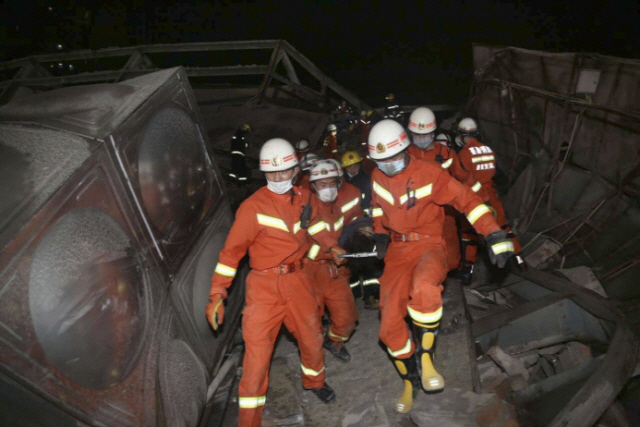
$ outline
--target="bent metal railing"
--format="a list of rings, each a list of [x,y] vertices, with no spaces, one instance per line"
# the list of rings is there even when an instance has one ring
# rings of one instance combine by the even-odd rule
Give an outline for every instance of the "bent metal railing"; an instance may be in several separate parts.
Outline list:
[[[96,50],[82,50],[60,53],[35,55],[0,63],[0,72],[13,73],[11,77],[0,82],[0,104],[6,104],[21,86],[45,90],[57,88],[63,86],[90,83],[115,82],[159,70],[148,54],[167,54],[167,58],[171,62],[170,54],[195,52],[210,52],[255,50],[272,51],[268,63],[260,64],[242,64],[226,66],[184,67],[188,77],[259,76],[263,76],[259,89],[258,96],[263,98],[272,84],[279,84],[281,88],[294,96],[302,96],[307,100],[314,100],[321,106],[328,108],[330,91],[360,110],[371,108],[367,104],[325,74],[320,69],[285,40],[257,40],[248,41],[206,42],[144,45],[129,47],[108,48]],[[104,68],[111,65],[104,60],[118,57],[127,59],[123,67],[113,69],[55,76],[43,64],[83,60],[104,61],[100,63]],[[317,80],[319,91],[302,83],[297,71],[303,70]],[[170,66],[184,65],[174,59]],[[285,75],[277,71],[284,68]]]

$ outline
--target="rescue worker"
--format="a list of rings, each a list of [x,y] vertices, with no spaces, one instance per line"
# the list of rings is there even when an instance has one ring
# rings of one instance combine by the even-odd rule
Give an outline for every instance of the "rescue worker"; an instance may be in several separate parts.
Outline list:
[[[366,259],[354,260],[349,263],[356,267],[351,269],[352,273],[350,285],[359,297],[358,289],[362,286],[362,295],[365,309],[377,309],[379,296],[379,283],[378,279],[382,273],[383,264],[378,260]],[[347,182],[355,186],[361,191],[362,197],[361,206],[363,211],[371,216],[371,181],[369,175],[363,170],[363,158],[355,151],[348,151],[343,154],[341,166],[346,173],[345,178]],[[362,238],[360,242],[350,242],[352,246],[357,245],[357,252],[365,252],[373,250],[368,245],[366,239]]]
[[[448,139],[445,134],[441,134],[436,138],[434,137],[436,129],[436,117],[432,110],[426,107],[419,107],[413,111],[410,117],[408,126],[412,139],[412,144],[408,147],[407,152],[412,158],[434,161],[438,163],[460,182],[468,184],[469,174],[462,168],[456,152],[447,145]],[[458,214],[452,207],[446,206],[445,213],[443,235],[447,248],[447,255],[448,267],[450,271],[458,268],[460,264],[460,247],[456,221]],[[479,183],[475,188],[471,186],[475,193],[480,189]]]
[[[345,177],[347,182],[357,187],[361,191],[362,195],[361,207],[365,211],[369,210],[371,201],[371,183],[370,178],[364,171],[362,166],[363,158],[355,151],[347,151],[342,156],[341,166],[346,173]]]
[[[248,123],[246,123],[237,128],[236,132],[233,136],[231,142],[231,171],[229,175],[233,182],[239,185],[245,184],[247,180],[248,170],[246,166],[245,155],[245,151],[248,145],[245,139],[246,134],[252,130]]]
[[[239,407],[238,426],[243,427],[259,427],[268,386],[268,372],[274,343],[283,322],[297,340],[300,351],[303,387],[312,391],[325,403],[335,399],[335,394],[325,381],[323,339],[317,298],[312,285],[303,269],[303,258],[311,246],[310,234],[321,244],[321,253],[329,252],[338,266],[345,261],[337,255],[345,253],[327,233],[324,223],[313,220],[307,231],[301,225],[301,212],[310,195],[308,190],[293,186],[293,179],[298,170],[298,161],[291,143],[276,137],[266,142],[260,150],[260,170],[265,173],[267,184],[244,201],[239,208],[213,274],[209,300],[206,309],[207,318],[214,330],[224,321],[224,301],[241,259],[248,251],[250,271],[246,279],[245,307],[243,311],[242,330],[245,347],[242,376],[239,385]]]
[[[301,171],[299,175],[297,176],[295,185],[300,186],[298,187],[309,189],[309,176],[310,170],[313,165],[320,160],[319,156],[313,153],[306,153],[300,160],[300,167]]]
[[[395,101],[395,96],[393,93],[389,93],[386,97],[387,104],[384,111],[384,119],[392,119],[397,121],[398,123],[403,124],[404,118],[404,113],[401,108],[399,104]]]
[[[353,296],[349,284],[350,273],[348,267],[335,265],[331,254],[321,252],[318,243],[312,245],[307,255],[305,267],[319,297],[321,312],[324,312],[324,305],[328,307],[331,321],[324,339],[324,345],[339,361],[346,362],[350,361],[350,355],[344,344],[349,338],[355,327],[358,316]],[[343,181],[338,164],[333,160],[321,160],[313,165],[310,172],[311,189],[314,195],[312,199],[312,209],[327,226],[332,237],[336,240],[340,239],[343,229],[365,216],[360,207],[361,193],[356,187]]]
[[[358,122],[360,133],[360,138],[362,149],[366,151],[367,141],[368,137],[372,124],[372,120],[373,110],[370,109],[366,111],[362,110],[360,118]]]
[[[326,159],[333,158],[338,158],[338,147],[337,128],[335,124],[329,124],[327,128],[328,134],[325,139],[323,144],[323,148],[324,154]]]
[[[396,411],[403,413],[408,412],[421,385],[427,391],[435,391],[444,388],[444,380],[434,367],[433,358],[438,328],[442,313],[441,285],[447,274],[446,248],[442,238],[443,222],[443,205],[451,205],[466,216],[476,229],[485,236],[492,260],[501,268],[513,252],[513,246],[496,222],[489,209],[475,193],[452,177],[436,163],[412,158],[405,152],[410,143],[404,128],[393,120],[382,120],[373,127],[369,139],[369,153],[379,166],[372,174],[373,197],[372,202],[376,247],[379,257],[384,257],[385,269],[380,279],[381,291],[380,299],[381,319],[380,338],[387,347],[397,369],[404,381],[404,390],[396,405]],[[408,313],[413,322],[417,351],[405,322]],[[421,375],[419,379],[414,351],[416,351],[421,367]]]
[[[306,154],[310,151],[310,145],[308,140],[303,138],[299,140],[296,144],[296,153],[298,157],[299,160]]]
[[[335,116],[348,115],[353,115],[354,113],[353,109],[346,100],[342,100],[341,103],[336,109],[334,113]]]
[[[507,221],[504,209],[495,189],[492,178],[495,174],[496,163],[493,151],[487,146],[481,143],[478,138],[480,134],[477,123],[471,118],[464,118],[459,123],[456,130],[456,144],[460,147],[459,156],[462,167],[472,176],[471,180],[481,185],[485,201],[491,208],[501,229],[505,231],[513,243],[516,256],[515,260],[521,268],[525,267],[524,261],[521,256],[521,246]],[[461,274],[464,282],[470,283],[478,249],[477,238],[469,225],[465,224],[462,228],[462,238],[464,259]]]

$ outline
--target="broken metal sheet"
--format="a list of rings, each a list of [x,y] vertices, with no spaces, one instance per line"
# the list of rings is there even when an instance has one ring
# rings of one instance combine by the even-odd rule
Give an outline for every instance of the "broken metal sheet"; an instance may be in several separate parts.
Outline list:
[[[548,260],[555,255],[562,249],[562,245],[554,239],[542,236],[529,248],[522,249],[526,254],[524,257],[527,265],[533,268],[537,268],[543,265]]]
[[[585,266],[581,266],[568,269],[557,270],[574,283],[582,286],[595,292],[604,297],[608,297],[607,296],[602,286],[595,275],[592,270]]]

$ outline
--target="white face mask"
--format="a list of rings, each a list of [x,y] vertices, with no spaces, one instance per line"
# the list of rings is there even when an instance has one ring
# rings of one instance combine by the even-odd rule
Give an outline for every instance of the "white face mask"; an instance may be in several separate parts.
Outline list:
[[[434,134],[432,133],[428,133],[430,134],[413,134],[413,141],[416,146],[421,149],[428,149],[432,145],[434,138]]]
[[[318,196],[321,201],[327,203],[334,202],[337,197],[338,193],[338,189],[336,188],[325,188],[318,190]]]
[[[287,180],[278,182],[272,181],[267,180],[267,186],[269,190],[277,194],[283,194],[290,190],[292,187],[292,179]]]
[[[461,136],[459,136],[459,135],[455,137],[455,141],[458,146],[460,147],[464,146],[464,142]]]
[[[393,176],[399,174],[405,167],[405,159],[403,156],[401,159],[391,162],[377,162],[378,166],[383,173],[388,176]]]

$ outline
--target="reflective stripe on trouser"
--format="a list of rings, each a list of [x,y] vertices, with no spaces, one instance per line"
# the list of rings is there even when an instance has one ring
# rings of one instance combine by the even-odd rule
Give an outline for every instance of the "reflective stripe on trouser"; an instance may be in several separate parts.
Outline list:
[[[493,187],[485,187],[485,190],[489,198],[490,203],[496,214],[496,221],[500,227],[508,233],[511,232],[502,203],[498,197],[496,192]],[[521,247],[516,237],[514,237],[511,239],[514,245],[514,252],[517,254],[521,252]]]
[[[446,243],[447,257],[447,266],[450,271],[459,267],[460,261],[460,248],[455,216],[459,214],[452,208],[446,205],[445,210],[443,237]]]
[[[230,177],[232,174],[234,178],[240,181],[242,180],[246,180],[249,172],[246,166],[245,156],[237,154],[231,154],[231,171]]]
[[[353,294],[349,285],[349,271],[345,266],[338,269],[337,278],[332,277],[330,265],[333,271],[333,277],[336,273],[335,266],[331,263],[308,262],[305,266],[304,270],[308,274],[316,292],[321,312],[324,313],[324,306],[328,307],[331,319],[331,324],[328,330],[328,337],[334,341],[346,341],[354,330],[358,315]]]
[[[268,385],[268,373],[275,340],[283,322],[297,340],[301,356],[301,363],[309,369],[321,374],[316,376],[302,374],[303,388],[320,388],[325,382],[323,340],[317,298],[307,276],[301,271],[283,275],[257,272],[252,270],[246,278],[246,305],[243,311],[242,326],[242,333],[245,344],[245,351],[242,376],[239,385],[239,398],[254,398],[266,396]],[[246,405],[239,409],[238,427],[260,427],[264,405]]]
[[[415,347],[413,342],[407,350],[407,343],[410,336],[408,326],[405,319],[408,313],[408,307],[415,311],[422,313],[433,313],[442,307],[441,292],[443,288],[442,283],[446,277],[447,269],[447,260],[444,240],[440,237],[434,237],[428,239],[410,242],[392,242],[385,257],[385,268],[383,274],[380,278],[380,305],[381,315],[380,338],[387,347],[390,354],[399,359],[406,359],[412,355]]]

